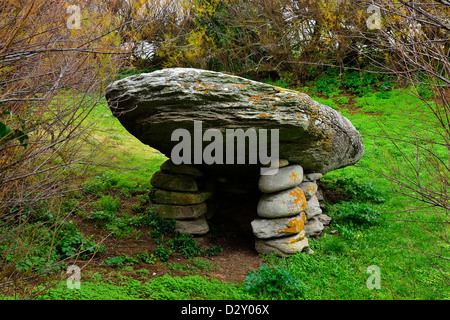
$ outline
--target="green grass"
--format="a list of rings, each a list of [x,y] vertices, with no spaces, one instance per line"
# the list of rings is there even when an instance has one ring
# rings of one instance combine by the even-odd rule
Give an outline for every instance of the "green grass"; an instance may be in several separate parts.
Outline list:
[[[80,290],[76,290],[67,288],[66,282],[61,282],[38,298],[44,300],[138,300],[142,299],[151,300],[206,300],[210,299],[217,300],[248,300],[254,298],[246,292],[242,284],[232,284],[209,278],[196,275],[184,277],[173,277],[166,275],[148,281],[141,281],[127,277],[122,277],[113,281],[100,277],[87,281],[82,281]]]
[[[271,268],[247,275],[247,282],[237,284],[220,281],[197,275],[180,278],[166,275],[148,280],[137,280],[129,275],[111,279],[102,276],[82,278],[81,290],[68,290],[64,281],[41,295],[43,299],[242,299],[449,299],[449,262],[437,256],[449,257],[450,247],[443,237],[446,226],[435,222],[442,218],[444,213],[432,208],[407,211],[422,204],[400,196],[393,191],[391,183],[372,170],[382,165],[388,153],[400,162],[402,154],[414,156],[414,149],[406,143],[399,143],[397,149],[384,137],[382,128],[389,129],[394,125],[396,130],[409,130],[408,123],[404,121],[404,113],[411,115],[424,108],[423,103],[401,91],[384,91],[380,94],[359,90],[354,99],[357,111],[348,109],[349,99],[336,93],[335,81],[320,83],[327,91],[329,97],[317,100],[338,110],[351,121],[364,138],[365,154],[358,164],[328,173],[321,179],[324,183],[341,189],[350,198],[349,202],[332,205],[327,203],[327,213],[334,218],[330,229],[319,239],[309,239],[314,255],[297,254],[289,258],[264,257],[264,263]],[[91,178],[84,181],[83,196],[93,200],[93,212],[104,212],[95,218],[116,219],[123,216],[124,202],[132,200],[136,211],[148,200],[141,196],[151,188],[150,181],[152,175],[166,159],[164,155],[132,138],[102,103],[92,114],[90,119],[100,128],[94,138],[99,143],[107,143],[106,153],[98,156],[115,167],[93,167]],[[173,270],[195,273],[211,267],[205,260],[192,260],[186,265],[172,265]],[[373,265],[379,266],[381,273],[381,289],[370,289],[366,285],[370,275],[366,270]],[[76,210],[80,198],[65,202],[66,210]],[[122,267],[128,263],[122,257],[110,262]],[[448,157],[447,150],[438,149],[443,158]],[[347,78],[348,86],[353,85],[354,78]],[[374,86],[371,79],[366,86]],[[338,230],[337,234],[331,234],[331,230]],[[140,276],[149,276],[141,271]],[[279,81],[277,85],[287,86]]]

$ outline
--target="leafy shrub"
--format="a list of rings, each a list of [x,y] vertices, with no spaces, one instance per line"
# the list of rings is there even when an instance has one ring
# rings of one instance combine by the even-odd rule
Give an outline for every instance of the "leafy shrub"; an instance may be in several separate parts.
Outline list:
[[[102,262],[103,265],[107,265],[112,266],[118,269],[122,269],[127,266],[132,266],[136,264],[140,261],[149,264],[155,264],[156,260],[155,256],[152,254],[150,255],[146,252],[140,252],[133,256],[130,256],[125,254],[119,255],[121,256],[110,257],[106,259]]]
[[[177,234],[174,238],[168,241],[168,244],[171,249],[180,253],[186,258],[194,257],[199,256],[204,252],[198,245],[191,234]]]
[[[105,229],[111,232],[116,237],[121,239],[125,239],[130,237],[134,234],[136,233],[136,229],[133,228],[125,219],[121,218],[117,218],[114,222],[110,223],[105,226]]]
[[[151,212],[146,215],[146,217],[142,218],[141,223],[144,225],[152,228],[150,235],[158,245],[155,253],[161,261],[167,261],[170,254],[173,251],[181,253],[186,258],[196,257],[202,255],[211,256],[222,251],[221,246],[213,246],[207,249],[200,248],[194,239],[192,234],[182,234],[175,231],[175,219],[167,219],[161,218],[158,214]],[[173,238],[166,240],[164,239],[165,236],[170,236]],[[166,244],[170,248],[168,249],[163,246]]]
[[[156,257],[152,254],[149,255],[148,252],[141,252],[136,255],[136,258],[145,263],[150,264],[155,264],[156,262]]]
[[[212,256],[218,253],[222,252],[223,248],[219,246],[211,246],[210,248],[204,249],[198,246],[197,242],[193,238],[193,234],[184,234],[176,233],[172,240],[168,240],[168,246],[174,251],[181,253],[184,257],[188,259],[192,257],[197,257],[203,255],[208,256]]]
[[[381,92],[388,92],[392,90],[393,86],[392,79],[385,75],[381,75],[376,73],[369,73],[353,71],[354,72],[345,73],[342,78],[342,83],[345,89],[358,95],[363,96],[369,93],[374,89],[376,89]],[[386,99],[386,97],[383,98]]]
[[[167,262],[172,252],[170,249],[166,248],[165,248],[163,244],[160,244],[155,250],[155,255],[163,262]]]
[[[25,147],[26,149],[27,145],[24,141],[29,139],[28,135],[25,132],[27,131],[25,127],[25,123],[23,119],[21,119],[19,115],[14,115],[14,117],[12,112],[8,110],[4,110],[0,115],[1,116],[8,116],[8,122],[12,122],[12,118],[16,118],[16,122],[20,124],[22,130],[13,128],[6,124],[0,121],[0,143],[4,144],[9,141],[18,140],[21,146]]]
[[[94,205],[94,207],[98,210],[99,210],[111,213],[117,213],[119,207],[120,199],[117,197],[113,197],[109,195],[105,196],[102,196]]]
[[[358,95],[362,96],[370,92],[371,92],[373,83],[376,81],[375,75],[371,73],[361,73],[356,71],[352,71],[354,72],[347,73],[343,75],[342,82],[346,89]]]
[[[161,239],[163,236],[175,234],[175,219],[166,219],[159,217],[159,215],[153,212],[152,212],[147,215],[148,216],[141,221],[146,226],[152,228],[151,237],[156,240]]]
[[[114,176],[107,173],[103,173],[103,174],[95,176],[92,180],[85,181],[82,185],[82,190],[85,194],[89,194],[98,195],[108,190],[109,190],[118,184],[118,181]]]
[[[324,95],[329,97],[333,97],[337,95],[343,91],[339,89],[340,83],[338,78],[334,76],[331,76],[327,74],[324,74],[320,76],[314,82],[315,86],[312,89],[312,94],[319,92]]]
[[[383,99],[390,99],[392,96],[392,91],[380,91],[376,92],[375,96],[378,100]]]
[[[73,198],[68,198],[70,199],[66,199],[61,205],[61,209],[63,212],[70,213],[77,213],[78,211],[79,201]]]
[[[339,96],[341,97],[336,97],[334,100],[336,104],[341,105],[341,106],[344,105],[348,104],[350,100],[349,98],[344,96]]]
[[[68,223],[63,225],[61,232],[58,235],[55,249],[57,254],[62,258],[67,258],[72,257],[78,253],[80,253],[79,259],[86,259],[93,254],[96,250],[105,251],[103,246],[98,247],[97,243],[96,243],[85,237],[81,231],[72,223]]]
[[[351,226],[355,225],[362,226],[369,226],[377,223],[380,215],[378,212],[371,207],[365,204],[358,203],[352,202],[342,202],[331,207],[330,214],[333,218],[333,222],[337,224],[347,224]]]
[[[356,200],[360,202],[368,202],[381,203],[385,201],[382,192],[378,189],[370,182],[359,182],[352,178],[342,178],[337,180],[333,184],[329,186],[332,189],[340,188],[343,192],[353,200]]]
[[[87,215],[87,219],[92,220],[98,223],[104,223],[113,222],[116,217],[117,217],[115,213],[108,212],[102,211],[93,211],[88,217]]]
[[[119,216],[115,213],[108,211],[96,211],[87,216],[87,219],[93,220],[96,223],[102,225],[103,228],[111,232],[115,236],[119,238],[127,238],[131,236],[137,232],[132,226],[141,224],[142,217],[138,216],[134,217],[130,217],[127,213],[125,216]]]
[[[260,295],[265,299],[270,298],[293,299],[302,297],[306,294],[306,289],[301,282],[285,269],[279,266],[275,266],[271,268],[263,264],[258,271],[254,270],[251,273],[247,274],[244,284],[247,291],[252,294]]]
[[[107,265],[120,269],[122,269],[126,266],[130,266],[135,264],[138,263],[138,259],[134,257],[129,256],[125,254],[122,254],[122,255],[114,257],[110,257],[110,258],[104,260],[102,264]]]
[[[214,245],[204,250],[204,251],[203,255],[208,256],[213,256],[217,254],[222,252],[223,250],[222,246]]]
[[[45,272],[55,271],[60,269],[64,264],[60,262],[67,258],[71,258],[76,257],[82,260],[86,260],[96,252],[102,252],[106,249],[103,245],[99,245],[90,239],[85,237],[81,231],[71,222],[64,222],[57,231],[51,229],[38,223],[35,225],[30,223],[30,228],[36,237],[35,239],[40,239],[40,246],[36,246],[34,242],[30,244],[26,241],[20,245],[25,249],[25,254],[17,259],[15,263],[15,268],[20,271],[26,271],[33,270],[41,274]],[[14,254],[6,254],[0,256],[7,262],[12,261]],[[4,246],[5,248],[0,247],[0,252],[8,247]]]

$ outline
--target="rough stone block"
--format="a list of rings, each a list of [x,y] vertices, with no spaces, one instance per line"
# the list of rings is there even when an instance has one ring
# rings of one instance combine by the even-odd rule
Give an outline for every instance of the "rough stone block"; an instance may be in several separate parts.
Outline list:
[[[149,196],[152,201],[157,204],[187,205],[197,204],[205,202],[209,198],[211,194],[210,192],[188,192],[168,191],[155,188],[152,188],[150,192]]]
[[[293,188],[274,193],[268,194],[264,194],[260,199],[258,203],[257,210],[258,215],[263,218],[277,218],[297,215],[305,209],[306,205],[306,199],[302,189],[298,187]]]
[[[192,176],[187,175],[173,174],[166,173],[162,171],[157,171],[159,172],[154,173],[152,177],[150,182],[152,186],[161,189],[175,191],[179,191],[194,192],[198,191],[198,187],[196,179]]]
[[[287,189],[294,187],[298,185],[302,182],[303,176],[303,168],[299,165],[291,165],[279,169],[275,174],[271,175],[262,175],[259,180],[258,185],[259,190],[265,193],[272,193]]]
[[[175,231],[185,234],[202,235],[203,235],[209,232],[209,227],[206,220],[205,216],[202,216],[198,218],[193,220],[176,220],[175,229]]]
[[[271,254],[275,252],[277,256],[282,257],[287,257],[296,253],[308,250],[309,246],[308,240],[305,236],[305,232],[303,231],[299,233],[292,236],[267,240],[263,239],[256,239],[255,243],[255,247],[256,251],[262,254]]]
[[[204,202],[199,204],[180,206],[176,205],[158,204],[153,205],[154,210],[160,217],[170,219],[190,219],[199,217],[207,212],[207,206]]]
[[[314,195],[307,201],[306,206],[304,211],[307,219],[311,219],[313,217],[321,214],[322,213],[322,209],[320,208],[320,204],[316,195]]]
[[[302,213],[293,217],[282,218],[276,219],[256,219],[251,222],[252,229],[254,234],[257,238],[264,239],[280,237],[286,236],[292,234],[300,233],[303,229],[306,222],[306,217],[304,213]]]

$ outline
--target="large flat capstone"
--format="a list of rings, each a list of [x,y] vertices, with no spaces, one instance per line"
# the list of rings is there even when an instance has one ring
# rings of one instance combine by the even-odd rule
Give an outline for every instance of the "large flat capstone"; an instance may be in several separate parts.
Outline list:
[[[364,150],[361,136],[349,120],[333,109],[314,101],[306,94],[218,72],[188,68],[169,68],[152,72],[131,76],[114,82],[105,90],[108,104],[113,113],[127,130],[141,141],[170,157],[173,148],[180,142],[171,140],[172,134],[176,129],[188,129],[192,138],[192,164],[196,164],[206,170],[212,169],[230,171],[243,167],[235,161],[233,166],[216,162],[212,164],[198,163],[194,158],[202,150],[212,142],[214,138],[204,139],[200,136],[194,137],[194,121],[201,122],[203,132],[209,129],[218,129],[222,135],[225,151],[226,129],[256,130],[259,139],[261,129],[267,129],[267,154],[270,155],[271,129],[279,129],[279,157],[302,166],[306,172],[319,172],[323,174],[333,170],[354,164],[362,157]],[[259,175],[260,163],[249,165],[249,158],[247,153],[243,174],[254,172]],[[201,139],[202,147],[195,149],[194,138]]]

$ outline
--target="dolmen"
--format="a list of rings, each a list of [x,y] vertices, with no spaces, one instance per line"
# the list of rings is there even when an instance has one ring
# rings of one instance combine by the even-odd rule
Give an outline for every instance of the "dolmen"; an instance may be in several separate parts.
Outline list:
[[[155,211],[162,217],[176,219],[176,227],[179,232],[203,235],[209,232],[208,222],[215,197],[220,196],[214,186],[216,181],[229,176],[246,182],[251,181],[260,195],[251,226],[255,239],[255,249],[262,254],[274,253],[279,256],[289,256],[298,252],[310,252],[307,238],[320,235],[328,218],[322,214],[318,181],[328,172],[357,163],[365,153],[362,137],[349,120],[333,109],[311,99],[307,94],[219,72],[189,68],[168,68],[148,73],[137,74],[111,83],[106,90],[106,99],[113,114],[128,131],[143,143],[163,153],[168,159],[152,177],[150,196]]]

